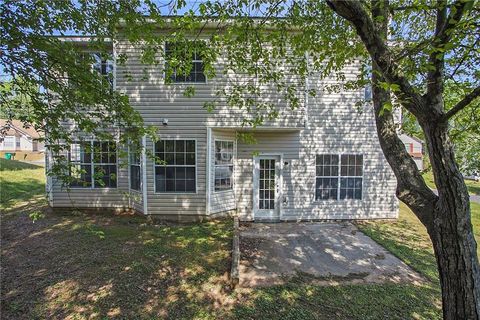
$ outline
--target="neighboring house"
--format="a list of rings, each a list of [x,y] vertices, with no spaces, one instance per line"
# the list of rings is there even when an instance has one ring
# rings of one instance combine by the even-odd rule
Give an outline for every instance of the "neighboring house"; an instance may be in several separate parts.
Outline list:
[[[404,144],[407,151],[413,159],[417,166],[417,167],[420,171],[424,169],[423,162],[423,143],[420,139],[404,134],[400,134],[399,136],[402,141]]]
[[[177,75],[171,84],[166,84],[161,65],[142,65],[140,58],[141,49],[123,39],[118,39],[112,46],[113,56],[127,55],[126,65],[111,66],[115,76],[114,88],[128,95],[133,106],[143,116],[146,125],[157,126],[160,140],[156,143],[144,137],[142,144],[168,165],[158,165],[145,154],[130,153],[128,167],[120,166],[115,144],[94,140],[72,145],[69,157],[75,167],[71,174],[77,179],[68,191],[55,179],[48,178],[50,205],[58,208],[74,206],[92,208],[132,208],[138,212],[171,220],[200,220],[236,212],[243,221],[277,220],[360,219],[397,218],[398,212],[398,201],[395,195],[396,181],[379,145],[372,106],[360,111],[355,104],[364,98],[364,90],[358,89],[332,93],[322,90],[327,83],[334,83],[334,77],[322,79],[317,75],[312,75],[300,90],[317,89],[316,97],[305,96],[299,108],[292,111],[275,92],[265,100],[277,101],[280,114],[276,120],[267,122],[254,130],[242,127],[242,120],[247,114],[243,110],[220,105],[211,113],[204,109],[204,102],[215,100],[215,92],[243,76],[236,74],[224,74],[221,69],[226,62],[220,59],[216,65],[217,76],[208,80],[203,72],[201,57],[193,56],[195,67],[189,75]],[[360,68],[360,63],[345,68],[347,80],[356,78]],[[246,143],[236,137],[242,132],[252,132],[257,141],[253,144]],[[195,97],[185,97],[183,93],[187,86],[195,86]],[[93,180],[93,172],[103,172],[103,183],[99,184]],[[81,45],[87,45],[88,38],[67,38]],[[142,80],[146,73],[149,77],[148,81]],[[92,147],[94,155],[86,151]]]
[[[14,120],[8,121],[4,119],[0,119],[0,151],[11,152],[39,152],[44,151],[44,143],[41,141],[42,135],[36,131],[33,126],[27,126],[22,122],[18,120]]]

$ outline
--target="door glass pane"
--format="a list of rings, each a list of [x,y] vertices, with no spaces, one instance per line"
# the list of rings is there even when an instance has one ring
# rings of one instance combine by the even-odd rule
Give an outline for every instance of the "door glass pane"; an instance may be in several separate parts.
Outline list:
[[[275,209],[275,159],[261,159],[259,162],[259,209]]]

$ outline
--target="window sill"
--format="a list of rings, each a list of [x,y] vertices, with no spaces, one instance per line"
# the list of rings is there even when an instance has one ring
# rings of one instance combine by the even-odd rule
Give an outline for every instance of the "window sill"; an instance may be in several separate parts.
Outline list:
[[[229,192],[233,192],[234,191],[232,187],[231,189],[221,190],[215,191],[214,189],[213,194],[220,194]]]
[[[80,190],[118,190],[118,187],[69,187],[69,189]]]
[[[337,199],[319,200],[314,200],[313,203],[316,204],[334,203],[342,203],[357,202],[361,202],[363,201],[363,197],[362,199]]]
[[[154,192],[154,194],[159,195],[194,195],[199,193],[197,192]]]
[[[177,82],[165,83],[164,81],[164,85],[206,85],[209,83],[207,82]]]

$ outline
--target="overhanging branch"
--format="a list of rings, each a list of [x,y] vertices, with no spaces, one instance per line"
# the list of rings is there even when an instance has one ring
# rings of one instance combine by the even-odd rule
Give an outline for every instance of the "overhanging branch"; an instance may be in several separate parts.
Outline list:
[[[433,50],[430,55],[429,60],[433,68],[433,69],[428,72],[427,79],[427,91],[425,96],[428,101],[435,105],[437,105],[443,91],[444,79],[444,53],[445,55],[444,47],[453,38],[453,32],[452,32],[462,19],[467,5],[467,1],[456,1],[453,5],[447,17],[447,0],[437,0],[437,10],[435,34],[432,40]]]
[[[467,95],[445,114],[443,120],[447,120],[454,116],[459,112],[469,105],[470,103],[480,96],[480,86],[476,88]]]
[[[386,42],[381,37],[372,19],[362,3],[354,0],[327,0],[327,4],[340,16],[352,23],[374,62],[379,68],[385,79],[390,83],[398,85],[400,89],[397,95],[402,102],[402,105],[419,119],[426,119],[432,116],[432,110],[426,108],[423,97],[417,93],[406,77],[401,74],[400,68],[393,55],[388,48]],[[441,117],[441,114],[436,115]]]

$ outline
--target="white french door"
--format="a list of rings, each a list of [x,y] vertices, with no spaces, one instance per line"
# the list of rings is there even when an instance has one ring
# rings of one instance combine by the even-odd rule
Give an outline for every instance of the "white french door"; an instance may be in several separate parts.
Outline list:
[[[280,206],[281,184],[281,179],[280,175],[281,171],[281,157],[278,155],[262,155],[254,158],[254,194],[253,201],[254,219],[271,219],[275,220],[280,218]]]

